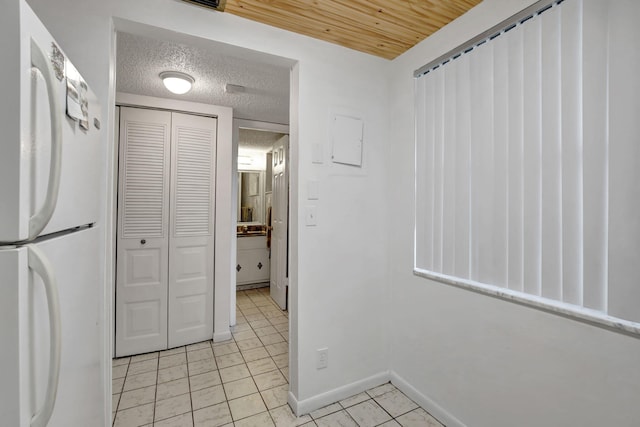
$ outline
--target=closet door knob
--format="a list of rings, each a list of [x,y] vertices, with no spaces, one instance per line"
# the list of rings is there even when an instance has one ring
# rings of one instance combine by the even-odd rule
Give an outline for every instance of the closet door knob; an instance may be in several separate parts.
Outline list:
[[[146,239],[143,239],[139,242],[143,245],[146,244]]]

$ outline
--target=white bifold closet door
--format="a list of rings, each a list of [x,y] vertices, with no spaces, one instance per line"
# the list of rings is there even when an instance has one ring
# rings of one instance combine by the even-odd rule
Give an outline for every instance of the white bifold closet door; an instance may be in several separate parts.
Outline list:
[[[215,178],[216,119],[162,111],[123,107],[121,111],[120,132],[116,298],[116,357],[165,349],[212,338],[213,332],[213,250],[214,234],[213,223]]]
[[[213,338],[213,330],[214,214],[216,119],[192,115],[173,113],[172,117],[171,180],[171,221],[169,245],[169,296],[168,342],[169,348]]]
[[[168,244],[171,113],[123,107],[121,111],[120,133],[118,211],[116,294],[116,357],[167,348]]]

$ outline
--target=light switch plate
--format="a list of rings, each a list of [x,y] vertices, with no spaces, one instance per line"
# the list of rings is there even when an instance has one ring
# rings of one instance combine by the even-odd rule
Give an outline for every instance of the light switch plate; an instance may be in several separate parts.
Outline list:
[[[320,164],[324,163],[323,148],[322,144],[316,143],[315,142],[312,146],[312,163],[316,164]]]
[[[309,200],[318,200],[319,198],[319,181],[315,180],[309,180],[308,182],[308,186],[307,191]]]
[[[307,206],[306,209],[306,225],[309,226],[317,226],[317,213],[316,206]]]

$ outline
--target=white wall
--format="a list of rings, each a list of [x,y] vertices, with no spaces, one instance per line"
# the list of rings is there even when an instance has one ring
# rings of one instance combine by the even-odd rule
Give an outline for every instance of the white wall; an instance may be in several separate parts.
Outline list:
[[[633,426],[640,421],[640,373],[640,340],[565,318],[413,276],[413,192],[414,139],[413,126],[413,71],[534,2],[530,0],[486,0],[473,10],[392,62],[390,134],[394,136],[389,152],[391,166],[390,187],[408,191],[390,191],[391,212],[389,234],[391,264],[390,268],[394,331],[391,338],[391,367],[400,382],[406,381],[416,395],[439,412],[449,425],[461,423],[471,426]]]
[[[297,402],[306,409],[349,390],[348,385],[376,382],[389,367],[420,394],[466,424],[476,426],[579,425],[629,425],[640,418],[640,368],[640,341],[581,323],[412,276],[413,242],[413,70],[528,5],[532,0],[485,0],[474,10],[391,63],[362,54],[224,14],[209,12],[174,0],[71,0],[61,1],[33,0],[29,1],[102,100],[104,111],[111,111],[114,103],[112,16],[299,60],[293,71],[291,136],[292,168],[292,319],[297,319],[297,329],[292,326],[292,391]],[[329,110],[336,107],[355,110],[365,118],[365,166],[361,171],[328,163]],[[329,369],[315,370],[315,349],[329,347]],[[317,205],[319,226],[304,227],[305,205]],[[308,180],[320,181],[320,200],[308,202],[306,193]],[[311,164],[312,146],[320,143],[324,150],[324,164]]]
[[[295,399],[307,410],[318,404],[317,395],[371,377],[386,371],[388,364],[386,321],[387,302],[385,296],[388,273],[386,238],[387,219],[385,201],[380,195],[384,188],[387,171],[384,147],[388,144],[387,89],[389,62],[384,60],[225,14],[210,12],[175,0],[65,0],[31,0],[30,3],[103,102],[104,111],[112,111],[114,103],[112,17],[143,23],[289,58],[299,61],[292,76],[292,95],[291,140],[293,182],[292,193],[292,251],[300,254],[292,257],[291,273],[292,291],[291,318],[298,318],[298,330],[292,329],[291,353],[297,356],[298,375],[292,363],[291,385]],[[365,119],[365,167],[356,171],[346,167],[332,167],[328,162],[328,111],[335,106],[358,111]],[[304,207],[308,204],[317,205],[318,227],[304,228]],[[329,368],[319,371],[315,369],[315,349],[329,347]],[[311,203],[306,198],[307,182],[310,178],[320,182],[320,199]],[[325,164],[311,165],[311,147],[318,143],[325,151]]]
[[[247,149],[239,148],[238,151],[238,157],[244,157],[242,160],[247,162],[238,165],[238,169],[242,170],[265,171],[266,169],[266,153],[263,151]]]

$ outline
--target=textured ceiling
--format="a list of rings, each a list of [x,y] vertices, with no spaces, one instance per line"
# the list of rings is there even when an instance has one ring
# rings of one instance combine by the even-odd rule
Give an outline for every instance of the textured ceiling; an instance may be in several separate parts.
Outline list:
[[[257,130],[240,128],[239,131],[239,135],[238,144],[240,149],[252,150],[266,152],[271,151],[273,144],[281,138],[284,134],[266,131]]]
[[[393,59],[481,2],[480,0],[283,0],[227,0],[224,11],[249,19],[337,44],[388,59]]]
[[[124,30],[118,33],[117,70],[117,91],[164,98],[170,98],[233,107],[235,118],[289,124],[289,76],[291,61],[257,52],[239,54],[240,48],[194,38],[190,39],[155,29],[144,36],[135,31]],[[366,0],[227,0],[226,12],[386,58],[393,58],[467,11],[482,0],[412,0],[396,1]],[[165,89],[159,77],[161,71],[182,71],[194,77],[195,83],[191,91],[184,95],[174,95]],[[227,94],[224,90],[226,84],[245,86],[246,92]]]
[[[122,92],[232,107],[234,111],[234,117],[276,123],[289,124],[289,66],[279,65],[274,61],[257,61],[229,54],[229,50],[222,52],[213,45],[206,45],[195,43],[188,44],[156,38],[150,38],[119,31],[117,50],[117,91]],[[184,95],[174,95],[165,88],[159,76],[161,71],[177,71],[184,72],[194,77],[195,82],[191,91]],[[227,83],[247,87],[244,93],[226,94],[224,88]]]

